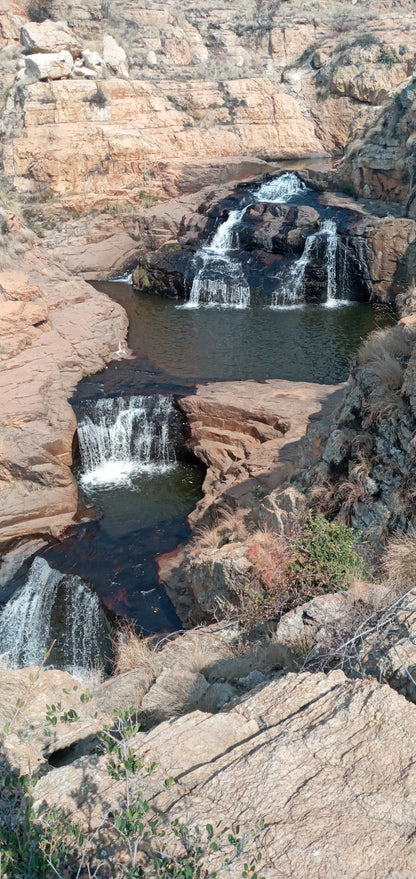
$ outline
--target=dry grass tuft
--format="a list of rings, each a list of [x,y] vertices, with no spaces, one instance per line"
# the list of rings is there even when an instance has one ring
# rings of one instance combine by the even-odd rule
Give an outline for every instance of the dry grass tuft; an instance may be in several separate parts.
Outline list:
[[[382,385],[377,385],[369,394],[366,400],[363,401],[363,409],[369,425],[378,423],[383,419],[388,419],[397,414],[404,411],[406,407],[403,399],[397,391],[385,389]]]
[[[386,350],[366,363],[366,374],[374,384],[388,390],[397,390],[401,388],[403,381],[403,367],[395,357]]]
[[[382,568],[387,584],[395,594],[400,594],[409,589],[416,586],[416,531],[412,530],[405,534],[398,534],[391,538],[386,548],[386,552],[382,562]]]
[[[204,525],[199,527],[196,532],[196,535],[192,543],[192,551],[203,554],[212,549],[215,549],[229,543],[240,543],[246,541],[249,533],[246,520],[249,512],[246,508],[238,508],[234,511],[226,510],[221,510],[216,521],[211,525]]]
[[[414,333],[407,327],[401,324],[388,329],[376,330],[364,341],[359,350],[358,355],[358,362],[364,366],[384,358],[384,355],[388,355],[393,358],[405,358],[409,357],[416,340]]]
[[[117,638],[113,640],[114,662],[113,674],[118,675],[125,674],[134,670],[140,670],[150,686],[157,676],[161,668],[161,663],[156,650],[151,645],[149,641],[138,636],[133,625],[127,625],[119,631]]]
[[[233,647],[219,636],[214,638],[211,633],[205,633],[202,628],[193,633],[187,633],[182,637],[178,638],[164,650],[169,656],[169,666],[175,669],[183,669],[196,673],[203,673],[206,677],[211,667],[215,666],[218,662],[233,655]]]

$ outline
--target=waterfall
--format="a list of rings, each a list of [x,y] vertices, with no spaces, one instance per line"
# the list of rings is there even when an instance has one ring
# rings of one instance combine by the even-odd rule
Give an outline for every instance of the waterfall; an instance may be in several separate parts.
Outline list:
[[[253,194],[257,202],[280,203],[286,203],[293,197],[308,189],[306,186],[293,172],[287,172],[277,178],[274,178],[262,184]]]
[[[243,209],[230,211],[228,217],[217,229],[210,243],[202,247],[195,257],[195,264],[201,263],[193,279],[190,297],[184,308],[197,308],[201,306],[226,306],[236,308],[247,308],[250,304],[250,289],[240,263],[232,252],[238,247],[238,226],[249,206],[254,202],[284,203],[307,188],[294,173],[288,172],[261,185],[251,193],[251,201]]]
[[[170,435],[170,427],[175,417],[175,412],[171,398],[159,395],[153,396],[135,396],[128,398],[109,398],[95,401],[93,408],[78,425],[78,434],[82,466],[81,483],[85,486],[101,486],[131,483],[131,478],[140,473],[161,473],[174,466],[175,458]]]
[[[321,234],[327,237],[326,249],[327,285],[327,292],[325,306],[330,308],[336,306],[338,303],[336,299],[337,288],[336,261],[338,242],[337,230],[336,223],[331,220],[326,220],[323,224],[321,230]]]
[[[304,282],[306,270],[316,246],[322,237],[326,238],[325,261],[327,277],[326,299],[323,304],[327,307],[334,307],[340,304],[340,300],[336,300],[337,284],[336,262],[338,243],[338,238],[336,224],[333,220],[325,220],[319,230],[306,238],[304,249],[301,257],[291,265],[287,272],[283,285],[274,292],[273,297],[272,308],[292,307],[301,304],[304,299]]]
[[[225,305],[236,308],[246,308],[250,303],[250,292],[248,284],[244,276],[240,263],[229,254],[239,242],[235,240],[236,229],[245,212],[245,209],[230,211],[228,218],[218,228],[210,244],[204,246],[197,255],[201,261],[201,265],[194,278],[187,307],[192,308],[198,307],[202,304],[207,305]]]
[[[15,668],[41,664],[47,651],[56,640],[51,659],[54,665],[72,671],[79,669],[101,668],[105,665],[108,654],[107,638],[110,626],[98,596],[81,578],[75,575],[66,575],[50,567],[45,559],[38,557],[33,561],[25,583],[9,600],[0,613],[0,664]]]

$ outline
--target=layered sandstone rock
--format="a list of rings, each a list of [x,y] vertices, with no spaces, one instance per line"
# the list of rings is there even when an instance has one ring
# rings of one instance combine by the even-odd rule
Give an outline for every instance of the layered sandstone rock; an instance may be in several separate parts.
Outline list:
[[[229,3],[183,3],[180,12],[170,0],[155,9],[115,0],[104,8],[95,0],[79,5],[60,0],[54,5],[54,15],[65,22],[29,23],[9,15],[6,21],[24,23],[22,37],[29,51],[56,52],[63,47],[74,55],[83,48],[84,63],[75,66],[71,88],[33,88],[27,78],[19,76],[10,96],[3,120],[6,143],[4,172],[22,195],[29,192],[57,197],[79,194],[83,211],[99,205],[98,195],[127,200],[135,193],[174,194],[170,183],[166,189],[160,164],[181,157],[204,164],[206,157],[227,157],[251,153],[266,158],[300,157],[315,152],[344,149],[353,135],[374,119],[376,109],[411,72],[416,50],[409,4],[401,4],[401,18],[394,17],[392,1],[370,9],[358,5],[348,8],[348,28],[342,3],[321,4],[318,10],[306,9],[295,0],[276,9],[268,5],[260,13],[254,0],[245,0],[243,12]],[[99,76],[100,99],[84,79],[93,75]],[[131,86],[121,79],[129,75]]]
[[[332,879],[341,869],[347,877],[360,873],[369,879],[385,879],[392,874],[411,877],[416,859],[416,845],[412,831],[416,804],[413,750],[416,729],[415,708],[387,687],[370,680],[351,682],[338,670],[327,675],[291,675],[259,688],[230,710],[213,716],[199,711],[159,726],[147,734],[141,733],[131,742],[138,753],[158,762],[159,790],[165,777],[171,776],[177,781],[168,792],[157,794],[156,778],[149,782],[148,792],[154,806],[167,821],[177,818],[195,828],[211,821],[222,836],[236,822],[246,839],[253,824],[253,808],[266,826],[255,845],[263,851],[262,868],[265,875],[304,876],[314,879]],[[52,771],[41,780],[36,789],[36,800],[67,809],[73,817],[95,829],[102,819],[102,801],[114,808],[123,790],[107,776],[104,757],[81,758],[73,765]],[[117,844],[107,831],[105,842],[106,853],[117,851]],[[234,862],[229,875],[241,876],[241,865]]]
[[[300,443],[311,421],[326,419],[342,401],[343,385],[323,385],[275,380],[269,380],[263,383],[247,382],[218,382],[199,386],[193,395],[180,399],[179,405],[190,427],[190,446],[198,458],[208,466],[208,472],[204,485],[204,498],[191,518],[195,522],[211,504],[224,500],[233,505],[244,505],[253,500],[253,494],[270,491],[285,482],[295,471],[300,453]]]
[[[76,384],[82,377],[100,369],[113,357],[126,333],[127,319],[123,310],[84,282],[76,281],[48,256],[43,247],[35,245],[35,236],[29,235],[21,246],[18,271],[6,269],[0,272],[0,393],[2,405],[0,483],[1,510],[0,521],[0,545],[29,534],[56,535],[74,520],[78,501],[77,487],[71,473],[73,435],[76,429],[75,416],[67,400]]]
[[[110,197],[124,195],[131,203],[144,191],[155,195],[166,194],[163,175],[163,163],[181,156],[191,160],[210,157],[256,154],[264,159],[296,157],[322,151],[322,147],[315,135],[311,121],[304,117],[296,101],[267,80],[237,80],[225,82],[153,83],[110,79],[101,83],[99,95],[95,83],[71,80],[27,85],[24,97],[24,125],[19,136],[14,128],[15,103],[11,96],[5,111],[5,124],[10,134],[4,145],[4,171],[19,191],[37,193],[47,188],[57,195],[77,191],[82,209],[93,208],[100,193]],[[10,112],[10,128],[6,121]]]

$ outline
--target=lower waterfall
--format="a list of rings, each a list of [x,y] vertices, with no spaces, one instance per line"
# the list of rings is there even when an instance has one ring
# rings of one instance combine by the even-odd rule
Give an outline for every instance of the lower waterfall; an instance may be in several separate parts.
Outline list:
[[[171,430],[176,414],[170,397],[159,395],[153,396],[133,396],[129,398],[107,398],[96,401],[77,426],[82,467],[81,482],[84,486],[100,486],[129,483],[133,477],[141,472],[152,473],[161,473],[175,465],[175,455],[171,438]]]
[[[51,665],[71,671],[78,669],[103,668],[108,660],[109,650],[108,636],[110,625],[98,596],[79,576],[64,574],[50,567],[45,558],[37,557],[33,562],[25,582],[9,600],[0,612],[0,664],[15,668],[41,664],[54,641],[56,642],[51,655]]]

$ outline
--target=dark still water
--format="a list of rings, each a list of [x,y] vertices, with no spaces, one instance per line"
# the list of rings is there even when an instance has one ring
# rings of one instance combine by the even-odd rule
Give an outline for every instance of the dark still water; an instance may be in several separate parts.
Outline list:
[[[140,376],[140,382],[154,379],[160,389],[161,384],[176,390],[191,386],[199,381],[251,379],[259,381],[275,378],[323,383],[343,382],[347,377],[352,358],[360,343],[373,329],[394,323],[396,319],[392,311],[384,307],[353,303],[332,308],[312,305],[276,310],[260,306],[246,309],[210,308],[189,309],[180,307],[171,299],[134,293],[130,285],[119,282],[95,283],[98,289],[108,294],[125,308],[130,320],[129,345],[136,355],[135,361],[126,361],[108,369],[105,376],[96,377],[83,383],[82,395],[90,386],[103,385],[109,394],[116,390],[117,375],[122,385],[131,392],[137,392],[136,375]]]
[[[135,619],[145,633],[177,628],[180,624],[169,601],[158,583],[155,557],[174,550],[189,534],[186,518],[201,496],[204,471],[186,460],[152,462],[151,441],[144,451],[141,446],[133,453],[124,450],[126,418],[130,418],[133,398],[137,409],[147,395],[173,400],[171,395],[190,392],[199,381],[280,378],[291,380],[334,383],[346,380],[351,360],[360,342],[372,329],[393,323],[396,319],[390,310],[356,303],[332,308],[311,305],[287,310],[274,310],[260,306],[240,310],[216,308],[181,309],[174,301],[155,296],[134,293],[130,285],[123,282],[96,283],[98,288],[123,305],[130,320],[129,343],[134,357],[115,362],[100,374],[80,383],[73,401],[79,424],[85,424],[92,407],[100,407],[107,398],[126,398],[119,424],[119,407],[108,430],[117,453],[110,463],[113,473],[110,482],[106,482],[107,463],[102,460],[102,424],[89,425],[90,434],[84,440],[88,448],[93,448],[93,460],[83,466],[78,462],[77,474],[88,505],[93,505],[100,518],[79,526],[74,537],[50,546],[44,554],[50,564],[61,571],[82,576],[94,585],[109,608],[120,614]],[[170,443],[180,445],[177,422]],[[139,458],[139,466],[128,469]]]

